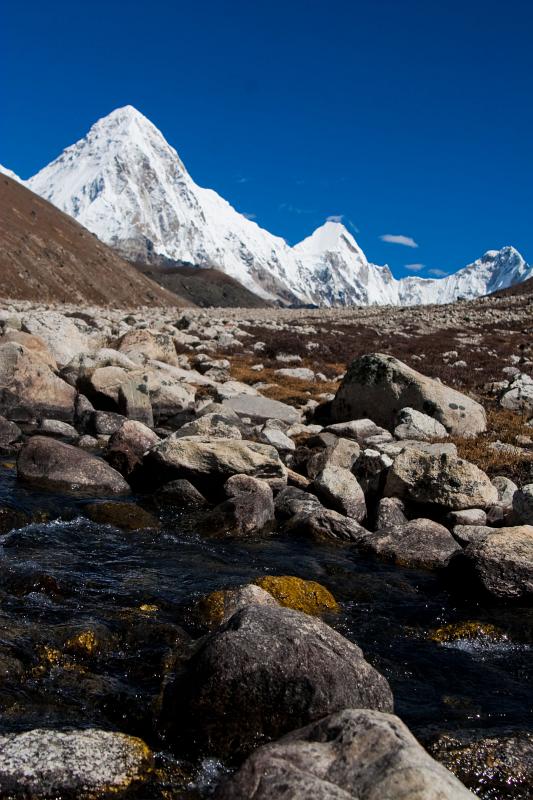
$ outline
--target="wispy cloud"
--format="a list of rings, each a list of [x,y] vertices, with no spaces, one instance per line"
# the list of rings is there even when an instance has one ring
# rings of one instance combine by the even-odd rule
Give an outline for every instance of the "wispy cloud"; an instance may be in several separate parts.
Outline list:
[[[331,215],[326,218],[326,222],[342,223],[343,221],[343,215]]]
[[[242,215],[247,219],[251,220],[255,220],[257,217],[258,216],[254,213],[250,213],[244,212],[243,213]]]
[[[347,217],[343,213],[338,215],[331,215],[326,218],[326,222],[342,223],[354,232],[359,235],[360,231],[354,223]]]
[[[245,177],[239,177],[238,179],[237,177],[236,183],[241,184],[243,184],[249,182],[249,179]]]
[[[384,234],[380,236],[381,240],[388,243],[397,244],[413,248],[418,248],[418,245],[414,239],[408,236],[403,235],[389,234]]]
[[[305,209],[294,205],[290,203],[283,203],[279,205],[278,210],[285,211],[299,215],[304,214],[312,214],[316,213],[314,209]]]
[[[411,264],[406,264],[404,265],[407,270],[414,272],[419,272],[425,268],[425,264],[421,263],[409,263]]]
[[[449,274],[441,269],[435,268],[434,268],[428,270],[429,274],[430,274],[436,277],[443,277],[448,275]]]

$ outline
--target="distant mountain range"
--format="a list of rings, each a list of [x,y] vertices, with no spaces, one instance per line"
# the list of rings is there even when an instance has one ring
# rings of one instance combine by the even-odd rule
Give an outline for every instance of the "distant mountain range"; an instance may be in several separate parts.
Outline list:
[[[339,222],[327,222],[307,238],[293,247],[242,215],[213,190],[199,187],[191,178],[178,155],[155,126],[131,105],[116,110],[94,124],[85,136],[24,184],[78,221],[130,261],[163,265],[174,262],[221,270],[264,299],[285,304],[346,305],[448,303],[460,298],[469,299],[511,286],[533,276],[533,269],[512,246],[486,252],[479,260],[440,280],[411,277],[396,280],[388,267],[371,264],[347,228]]]

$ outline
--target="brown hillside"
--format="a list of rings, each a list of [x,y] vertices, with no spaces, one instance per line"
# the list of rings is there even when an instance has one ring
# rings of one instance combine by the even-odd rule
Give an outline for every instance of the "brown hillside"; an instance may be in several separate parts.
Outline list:
[[[128,307],[147,305],[170,306],[187,306],[191,303],[161,287],[139,272],[74,220],[17,182],[4,175],[0,175],[0,297],[41,302],[61,302]]]

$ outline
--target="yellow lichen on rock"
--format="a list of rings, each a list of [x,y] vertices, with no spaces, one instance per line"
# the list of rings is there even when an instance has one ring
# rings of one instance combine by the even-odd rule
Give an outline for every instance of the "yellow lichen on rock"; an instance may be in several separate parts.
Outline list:
[[[313,615],[318,615],[327,611],[336,611],[340,608],[332,594],[322,585],[314,581],[306,580],[293,576],[264,576],[254,582],[261,588],[273,596],[282,606]]]
[[[463,621],[465,622],[450,623],[429,631],[429,639],[438,643],[447,643],[462,640],[474,640],[482,638],[486,638],[495,641],[501,641],[507,639],[507,636],[499,629],[491,623],[484,623],[477,621]]]
[[[70,652],[79,655],[94,655],[99,647],[98,641],[94,631],[87,629],[69,638],[65,644],[65,649]]]
[[[228,591],[223,590],[216,590],[200,600],[199,605],[199,611],[201,616],[209,626],[214,627],[221,624],[225,616],[225,599]]]
[[[139,610],[144,613],[154,613],[160,610],[158,606],[154,604],[150,604],[146,603],[139,606]]]

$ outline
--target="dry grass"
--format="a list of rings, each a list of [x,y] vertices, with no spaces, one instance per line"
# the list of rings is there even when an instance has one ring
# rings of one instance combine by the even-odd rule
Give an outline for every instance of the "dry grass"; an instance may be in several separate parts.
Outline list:
[[[533,480],[533,449],[523,452],[515,452],[507,450],[495,450],[490,447],[491,443],[498,442],[516,447],[517,443],[516,438],[521,435],[532,435],[532,429],[526,426],[526,417],[501,408],[494,407],[489,409],[487,416],[488,428],[486,433],[472,439],[455,438],[451,439],[456,445],[460,457],[477,465],[490,476],[505,475],[520,484],[527,483]]]
[[[304,404],[310,399],[320,400],[320,396],[326,393],[335,393],[339,385],[338,381],[308,381],[276,375],[276,370],[285,367],[298,366],[304,366],[321,371],[309,358],[300,364],[283,364],[276,362],[270,363],[260,372],[250,369],[259,359],[241,356],[232,359],[231,374],[232,378],[249,385],[255,384],[259,382],[272,385],[261,390],[262,394],[272,399],[278,400],[295,406]],[[261,358],[262,363],[265,363],[265,359]]]

